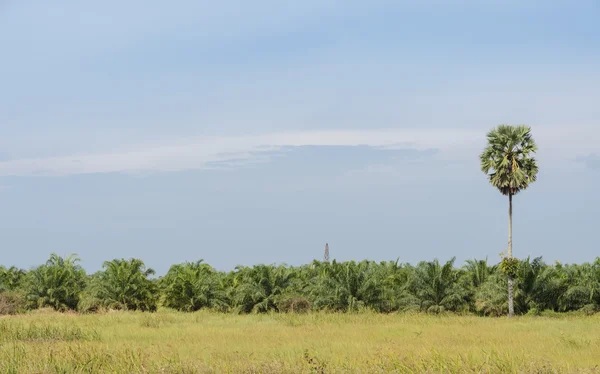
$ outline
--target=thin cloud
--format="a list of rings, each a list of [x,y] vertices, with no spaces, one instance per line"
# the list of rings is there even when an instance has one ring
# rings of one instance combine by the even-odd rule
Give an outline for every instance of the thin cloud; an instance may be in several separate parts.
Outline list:
[[[468,146],[482,135],[474,131],[442,129],[436,130],[431,129],[425,130],[410,129],[405,130],[335,131],[315,131],[274,133],[254,136],[208,137],[199,137],[188,140],[182,140],[173,144],[135,147],[127,151],[91,153],[83,153],[54,157],[22,159],[0,162],[0,176],[52,176],[120,172],[161,172],[206,169],[213,168],[220,163],[243,164],[247,161],[261,161],[261,157],[267,153],[287,147],[308,146],[354,146],[365,145],[373,147],[401,148],[420,150],[437,149],[451,153],[454,148]]]
[[[0,162],[0,176],[56,176],[105,173],[164,172],[210,169],[224,165],[231,167],[239,166],[254,162],[268,162],[268,153],[288,147],[311,146],[358,146],[362,145],[387,149],[439,150],[436,157],[447,160],[466,161],[474,162],[476,153],[483,147],[486,133],[479,130],[451,129],[396,129],[394,130],[318,131],[284,132],[250,136],[218,136],[189,138],[158,145],[132,146],[124,151],[111,151],[91,153],[80,153],[53,157],[18,159]],[[585,139],[592,139],[593,128],[574,128],[566,129],[541,127],[534,130],[540,146],[540,157],[545,161],[553,161],[553,167],[594,152],[596,145]]]

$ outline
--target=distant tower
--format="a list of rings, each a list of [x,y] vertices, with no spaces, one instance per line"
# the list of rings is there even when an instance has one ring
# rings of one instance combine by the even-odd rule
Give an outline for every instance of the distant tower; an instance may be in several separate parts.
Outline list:
[[[329,247],[328,243],[326,243],[324,253],[324,262],[329,262],[330,260],[329,251]]]

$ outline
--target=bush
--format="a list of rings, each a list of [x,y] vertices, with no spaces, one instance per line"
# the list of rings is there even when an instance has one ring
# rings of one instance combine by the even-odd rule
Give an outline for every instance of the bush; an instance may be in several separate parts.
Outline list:
[[[565,315],[564,313],[560,313],[550,309],[547,309],[540,313],[540,314],[542,317],[553,318],[560,318],[564,316]]]
[[[13,292],[4,292],[0,294],[0,315],[13,315],[19,313],[23,311],[25,306],[25,301],[24,297],[20,294]]]
[[[106,309],[103,304],[103,301],[94,295],[94,291],[91,287],[87,287],[81,295],[77,308],[78,311],[84,313],[92,313],[104,311]]]
[[[589,316],[596,314],[598,311],[598,306],[594,304],[587,304],[578,310],[579,313],[584,315]]]
[[[293,313],[308,313],[311,309],[312,306],[310,301],[308,299],[301,297],[292,297],[281,300],[278,304],[278,309],[280,312]]]
[[[538,316],[542,315],[542,312],[538,309],[534,307],[532,307],[527,313],[528,316]]]

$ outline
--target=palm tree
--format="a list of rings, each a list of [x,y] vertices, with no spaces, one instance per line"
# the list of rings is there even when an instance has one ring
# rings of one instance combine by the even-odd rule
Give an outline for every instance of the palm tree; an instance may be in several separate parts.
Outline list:
[[[155,282],[148,278],[155,273],[153,269],[149,268],[147,269],[143,261],[136,259],[124,260],[126,259],[114,259],[103,264],[104,271],[99,272],[91,284],[89,291],[101,306],[110,309],[130,310],[155,311],[157,307],[158,288]]]
[[[64,258],[53,253],[45,264],[28,273],[27,298],[33,308],[51,307],[57,310],[63,311],[76,308],[80,298],[80,294],[85,285],[85,270],[78,264],[80,260],[76,255],[71,255]]]
[[[454,268],[455,257],[442,265],[437,259],[429,262],[424,261],[418,264],[416,268],[413,288],[413,292],[419,304],[420,310],[429,313],[438,313],[446,311],[460,311],[467,303],[467,291],[466,284],[461,283],[461,277],[462,273]]]
[[[507,296],[506,277],[501,272],[496,270],[486,280],[476,291],[474,297],[474,305],[475,311],[482,315],[489,316],[495,316],[497,317],[506,314],[508,307]]]
[[[172,266],[166,275],[160,282],[163,287],[164,299],[164,305],[182,311],[191,312],[206,308],[224,310],[228,309],[228,301],[221,281],[222,275],[209,265],[204,263],[202,259],[196,262],[180,264]]]
[[[381,311],[386,312],[396,311],[407,305],[416,305],[414,295],[410,293],[411,287],[414,283],[415,273],[415,268],[408,264],[400,264],[399,260],[381,262],[378,266],[378,272],[382,280],[380,287],[382,287],[382,294]]]
[[[491,274],[492,275],[495,271],[497,267],[488,265],[487,258],[484,260],[466,260],[466,265],[465,263],[464,269],[471,285],[472,289],[477,289],[483,284],[484,284]]]
[[[527,189],[530,184],[536,181],[538,171],[538,167],[533,155],[538,149],[531,135],[531,127],[523,126],[501,125],[487,133],[487,145],[480,157],[481,169],[489,178],[489,182],[503,194],[509,198],[508,248],[507,253],[508,262],[512,261],[512,204],[513,196],[523,190]],[[514,316],[513,273],[508,273],[508,298],[509,316]]]
[[[562,303],[565,304],[564,310],[573,309],[577,309],[577,306],[590,305],[600,306],[600,258],[597,258],[593,263],[585,263],[581,265],[572,265],[567,267],[569,274],[568,279],[569,287],[563,298]]]
[[[278,266],[268,265],[258,265],[251,267],[237,267],[232,279],[233,293],[233,304],[238,311],[244,313],[264,313],[272,311],[278,311],[278,303],[285,295],[285,293],[294,288],[294,282],[297,274],[294,269],[282,265]]]
[[[356,311],[364,307],[370,307],[376,310],[382,310],[383,280],[382,274],[377,263],[365,260],[358,263],[354,261],[338,262],[334,260],[330,263],[321,263],[322,267],[310,286],[310,292],[316,308],[334,311]]]
[[[24,280],[26,276],[26,272],[23,270],[15,267],[5,268],[4,266],[0,266],[0,292],[5,291],[3,290],[13,291],[21,287]]]

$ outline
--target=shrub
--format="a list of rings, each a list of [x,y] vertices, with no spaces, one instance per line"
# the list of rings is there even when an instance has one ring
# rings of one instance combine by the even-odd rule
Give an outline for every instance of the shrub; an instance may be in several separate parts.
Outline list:
[[[13,315],[19,313],[23,311],[25,307],[25,300],[22,294],[17,293],[13,292],[4,292],[0,294],[0,315]]]
[[[543,317],[552,318],[560,318],[565,315],[550,309],[549,309],[542,311],[539,315]]]
[[[598,311],[598,306],[594,304],[587,304],[578,310],[579,313],[584,315],[589,316],[596,314]]]
[[[310,301],[303,297],[288,297],[290,298],[285,298],[281,300],[278,304],[278,309],[280,312],[293,313],[306,313],[310,311],[312,306]]]
[[[529,309],[527,313],[528,316],[540,316],[542,315],[542,311],[535,307],[533,307]]]

